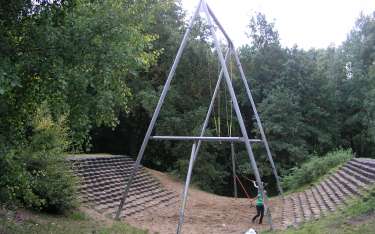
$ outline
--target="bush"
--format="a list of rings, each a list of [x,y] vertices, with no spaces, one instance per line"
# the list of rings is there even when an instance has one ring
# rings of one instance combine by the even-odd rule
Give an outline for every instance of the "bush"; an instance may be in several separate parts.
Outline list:
[[[362,197],[357,201],[352,204],[347,208],[346,213],[351,216],[367,215],[370,214],[374,215],[375,213],[375,186],[371,186],[373,187],[370,187],[369,192]]]
[[[31,182],[29,173],[25,170],[24,165],[22,161],[17,160],[16,154],[17,154],[15,150],[11,150],[0,157],[0,202],[9,205],[20,205],[19,203],[29,206],[29,204],[39,204],[40,202],[39,198],[33,193],[31,186]]]
[[[64,126],[63,118],[57,121],[53,121],[46,108],[43,107],[39,109],[31,127],[32,129],[26,145],[15,147],[0,158],[0,202],[10,204],[22,205],[29,208],[54,212],[62,212],[75,206],[74,192],[74,178],[67,165],[64,159],[63,152],[68,148],[67,132]]]
[[[341,149],[328,153],[321,157],[315,155],[308,161],[304,163],[299,167],[292,168],[290,174],[282,178],[282,185],[285,190],[294,190],[304,185],[306,185],[318,180],[322,176],[328,173],[331,169],[341,165],[351,159],[353,155],[351,150],[345,150]]]

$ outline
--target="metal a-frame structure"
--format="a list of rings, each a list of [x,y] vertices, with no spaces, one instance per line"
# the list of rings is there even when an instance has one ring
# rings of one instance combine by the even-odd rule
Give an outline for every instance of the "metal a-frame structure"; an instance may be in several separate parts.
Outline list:
[[[280,194],[282,194],[282,189],[280,185],[279,179],[267,140],[256,108],[252,95],[237,52],[232,41],[229,37],[208,5],[205,0],[199,0],[199,4],[190,21],[179,48],[153,115],[136,160],[126,186],[116,214],[116,219],[120,218],[121,211],[125,204],[128,193],[134,177],[138,170],[146,148],[150,139],[155,140],[184,140],[193,141],[192,149],[190,157],[189,166],[182,197],[179,221],[177,229],[177,234],[181,233],[181,230],[184,219],[184,214],[193,167],[195,161],[199,151],[202,141],[206,141],[237,142],[244,143],[250,160],[251,167],[254,172],[259,191],[262,195],[265,198],[263,185],[255,159],[252,148],[253,143],[263,143],[275,177]],[[160,111],[170,86],[170,84],[175,74],[176,69],[187,43],[189,35],[195,21],[201,11],[205,15],[212,37],[214,44],[221,66],[221,70],[201,131],[200,136],[150,136],[153,130]],[[206,137],[204,136],[213,108],[216,97],[223,77],[227,86],[242,135],[242,137]],[[250,139],[246,129],[229,73],[226,62],[229,55],[234,55],[236,65],[239,70],[241,79],[244,85],[248,97],[250,101],[252,110],[256,118],[257,124],[261,135],[261,139]],[[228,50],[224,56],[215,30],[214,23],[224,35],[228,44]],[[269,211],[268,216],[270,227],[272,230],[272,219]],[[267,211],[267,198],[265,201],[265,210]],[[233,147],[232,149],[232,162],[233,160]]]

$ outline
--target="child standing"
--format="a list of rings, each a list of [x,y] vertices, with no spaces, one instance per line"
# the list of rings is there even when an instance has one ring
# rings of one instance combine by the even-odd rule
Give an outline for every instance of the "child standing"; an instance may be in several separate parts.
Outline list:
[[[260,215],[259,224],[262,224],[262,220],[264,215],[264,206],[263,197],[260,191],[259,190],[256,200],[256,206],[257,214],[252,218],[252,222],[256,222],[255,221]],[[264,190],[264,193],[266,197],[266,190]]]

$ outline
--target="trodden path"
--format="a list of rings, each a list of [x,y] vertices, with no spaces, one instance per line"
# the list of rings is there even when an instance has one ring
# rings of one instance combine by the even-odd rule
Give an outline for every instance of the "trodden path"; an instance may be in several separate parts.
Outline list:
[[[190,187],[188,200],[185,212],[185,218],[182,233],[196,234],[209,233],[243,233],[250,228],[258,230],[269,228],[267,218],[264,217],[262,225],[252,223],[251,219],[256,213],[255,207],[251,207],[251,203],[248,199],[240,198],[233,198],[218,196],[198,190]],[[151,232],[168,233],[175,233],[179,217],[179,209],[180,203],[178,202],[173,205],[161,208],[152,208],[130,217],[125,218],[125,221],[135,226],[150,230]],[[173,180],[168,176],[162,173],[147,169],[151,174],[160,181],[163,186],[168,190],[181,194],[183,187],[181,183]],[[271,199],[273,222],[278,225],[281,225],[282,200],[278,199]]]
[[[350,199],[362,195],[375,181],[375,160],[358,158],[350,161],[334,173],[326,176],[323,180],[301,192],[291,194],[286,196],[284,201],[279,197],[270,199],[272,218],[275,229],[283,229],[289,226],[295,226],[341,208]],[[146,229],[153,233],[175,233],[179,216],[180,196],[183,189],[183,184],[162,173],[150,169],[142,168],[135,178],[134,183],[131,187],[127,204],[122,213],[122,220],[136,227]],[[100,213],[109,218],[113,218],[130,171],[134,162],[127,156],[90,155],[70,158],[73,170],[81,180],[79,187],[83,204],[88,208]],[[256,212],[255,207],[251,207],[251,202],[247,199],[239,199],[219,196],[201,191],[190,187],[182,232],[194,234],[209,233],[243,233],[251,227],[258,231],[269,228],[267,217],[265,215],[262,225],[251,223],[251,218]]]

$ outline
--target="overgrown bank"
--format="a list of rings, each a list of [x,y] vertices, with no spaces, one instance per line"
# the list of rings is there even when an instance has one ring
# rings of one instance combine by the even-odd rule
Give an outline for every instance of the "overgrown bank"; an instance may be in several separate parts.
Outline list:
[[[13,234],[51,234],[49,233],[58,234],[85,234],[89,233],[106,234],[147,234],[147,230],[141,230],[130,226],[124,223],[106,223],[91,219],[83,213],[75,210],[70,212],[66,215],[50,215],[18,210],[17,212],[13,211],[0,210],[0,233]]]
[[[295,190],[300,189],[304,186],[311,184],[319,180],[322,176],[326,175],[330,171],[345,163],[353,158],[353,154],[351,150],[344,150],[340,150],[334,151],[322,156],[313,155],[304,163],[301,166],[292,168],[288,174],[288,175],[282,178],[282,185],[285,190],[291,191]]]
[[[297,228],[289,228],[285,231],[265,232],[261,233],[270,233],[287,234],[348,234],[369,233],[373,233],[375,229],[375,187],[373,187],[368,194],[363,197],[356,200],[351,201],[348,206],[334,213],[327,216],[321,218],[317,221],[307,222],[309,223],[304,224]]]

